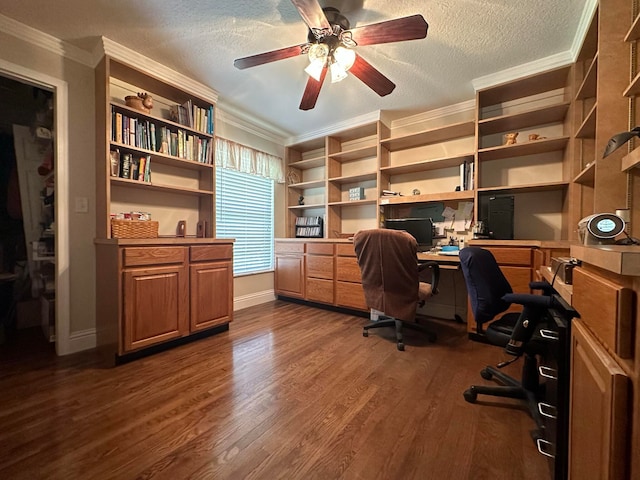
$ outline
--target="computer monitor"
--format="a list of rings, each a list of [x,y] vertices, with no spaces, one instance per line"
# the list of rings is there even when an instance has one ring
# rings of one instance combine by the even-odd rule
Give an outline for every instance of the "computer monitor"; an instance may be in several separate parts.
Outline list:
[[[405,231],[412,235],[416,240],[420,250],[430,249],[432,247],[433,235],[433,221],[429,218],[402,218],[398,219],[385,219],[385,228]]]

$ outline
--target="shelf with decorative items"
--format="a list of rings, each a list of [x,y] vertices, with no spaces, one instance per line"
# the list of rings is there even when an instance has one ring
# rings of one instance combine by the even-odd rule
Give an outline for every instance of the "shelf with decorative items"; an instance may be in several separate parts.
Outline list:
[[[96,68],[97,154],[99,165],[97,169],[96,226],[97,238],[112,238],[110,220],[113,214],[132,212],[144,212],[159,222],[159,237],[175,237],[177,223],[183,219],[187,227],[186,236],[214,236],[215,206],[214,130],[216,93],[194,82],[179,86],[168,80],[163,80],[123,61],[105,56]],[[198,224],[207,224],[206,231],[196,229]]]
[[[568,227],[565,222],[568,188],[570,181],[569,143],[571,139],[571,108],[570,65],[531,75],[479,90],[476,103],[478,121],[476,190],[477,194],[476,219],[488,225],[491,230],[489,215],[490,206],[493,201],[509,203],[513,218],[513,227],[508,239],[531,239],[560,240],[566,238]]]

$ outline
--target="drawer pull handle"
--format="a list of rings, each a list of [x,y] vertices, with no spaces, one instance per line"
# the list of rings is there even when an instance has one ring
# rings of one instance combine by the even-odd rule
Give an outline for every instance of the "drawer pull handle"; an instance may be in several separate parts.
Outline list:
[[[542,329],[539,331],[541,336],[546,339],[557,341],[559,338],[558,332],[551,330],[546,329]]]
[[[555,419],[557,418],[557,411],[556,407],[547,403],[542,402],[538,402],[538,410],[540,414],[548,418]]]
[[[549,367],[541,366],[538,368],[540,375],[546,378],[557,380],[557,370],[554,369]]]
[[[540,438],[536,440],[537,448],[538,450],[541,454],[551,458],[555,458],[555,455],[552,453],[550,453],[553,447],[552,443]],[[545,447],[549,449],[549,451],[545,451]]]

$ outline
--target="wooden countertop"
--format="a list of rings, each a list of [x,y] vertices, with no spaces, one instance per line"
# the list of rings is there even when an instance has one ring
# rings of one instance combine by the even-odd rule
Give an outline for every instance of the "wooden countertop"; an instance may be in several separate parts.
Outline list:
[[[275,238],[275,242],[291,242],[314,243],[352,243],[352,239],[346,238]]]
[[[571,246],[571,256],[581,261],[621,275],[640,276],[640,246],[606,245],[600,245],[596,246],[575,244]]]
[[[210,244],[223,244],[234,243],[236,239],[183,237],[161,237],[157,238],[150,238],[132,239],[122,238],[100,239],[94,239],[94,243],[98,245],[134,246],[161,245],[187,245]]]
[[[519,247],[551,248],[570,248],[571,244],[568,240],[498,240],[472,239],[467,241],[467,245],[474,246],[481,246]]]

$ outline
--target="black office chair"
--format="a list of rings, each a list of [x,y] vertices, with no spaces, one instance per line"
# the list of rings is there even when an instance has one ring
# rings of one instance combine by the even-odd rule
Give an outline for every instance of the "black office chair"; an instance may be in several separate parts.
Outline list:
[[[546,327],[552,329],[548,310],[559,302],[558,297],[550,284],[546,282],[531,282],[529,286],[534,290],[542,290],[544,295],[524,294],[514,294],[510,285],[502,273],[496,260],[490,251],[477,247],[468,247],[461,250],[459,254],[461,268],[463,272],[472,309],[475,319],[477,332],[484,335],[488,343],[505,348],[506,353],[515,356],[511,360],[502,362],[495,367],[487,366],[481,372],[481,377],[487,380],[494,378],[503,385],[490,386],[482,385],[474,385],[464,392],[464,399],[472,404],[476,401],[478,394],[524,399],[527,403],[529,411],[539,430],[545,428],[538,408],[538,402],[543,394],[544,385],[539,382],[538,369],[538,356],[543,353],[553,339],[546,338],[539,332]],[[524,360],[520,381],[498,370],[518,359],[524,354]],[[484,330],[484,325],[509,308],[513,302],[524,306],[523,311],[507,313],[491,323]]]
[[[391,326],[395,328],[398,351],[404,349],[402,326],[426,333],[430,341],[436,341],[436,334],[416,322],[416,308],[438,292],[439,267],[436,262],[417,263],[417,242],[413,236],[404,231],[383,229],[358,231],[354,236],[354,246],[362,277],[362,284],[367,304],[372,309],[372,315],[380,315],[380,319],[364,326],[363,336],[367,337],[369,329]],[[430,269],[431,273],[430,283],[421,281]]]

